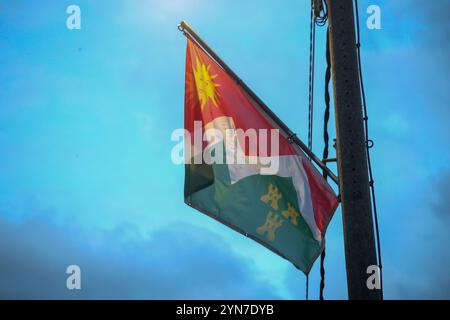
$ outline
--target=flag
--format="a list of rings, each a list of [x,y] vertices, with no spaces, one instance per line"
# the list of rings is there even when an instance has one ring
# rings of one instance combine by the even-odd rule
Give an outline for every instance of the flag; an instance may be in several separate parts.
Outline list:
[[[338,205],[338,201],[334,191],[298,146],[294,145],[287,136],[239,84],[206,52],[193,40],[188,36],[186,56],[185,93],[185,184],[184,197],[187,204],[241,233],[253,239],[291,262],[307,275],[313,264],[324,248],[324,238],[327,227]]]

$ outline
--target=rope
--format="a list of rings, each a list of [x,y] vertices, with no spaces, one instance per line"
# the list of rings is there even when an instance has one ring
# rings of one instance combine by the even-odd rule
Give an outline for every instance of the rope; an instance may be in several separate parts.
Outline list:
[[[325,101],[324,124],[324,131],[323,138],[324,140],[323,159],[327,159],[329,155],[329,143],[328,124],[330,116],[330,99],[329,86],[331,78],[331,61],[330,57],[329,38],[329,30],[327,30],[326,45],[326,62],[327,64],[325,76]],[[327,175],[326,171],[323,171],[323,177],[327,180]]]
[[[324,140],[323,159],[327,159],[329,155],[329,143],[328,124],[330,116],[330,101],[329,86],[331,78],[331,64],[330,59],[329,36],[329,30],[327,30],[326,45],[326,60],[327,66],[325,76],[325,101],[324,124],[324,134],[323,136]],[[325,245],[321,254],[320,267],[320,275],[321,275],[319,299],[324,301],[325,276],[325,272],[324,263],[326,254]],[[327,180],[327,174],[325,170],[323,170],[323,177]]]
[[[325,248],[324,246],[322,253],[321,252],[320,269],[320,277],[321,275],[320,288],[319,299],[322,300],[324,300],[324,294],[323,296],[325,285],[325,271],[324,264],[326,253]]]
[[[363,103],[363,107],[365,135],[367,155],[368,168],[370,181],[369,181],[371,192],[371,198],[372,202],[375,225],[376,238],[377,248],[377,255],[378,265],[380,273],[381,299],[383,299],[383,289],[382,270],[382,266],[381,249],[379,227],[377,210],[375,193],[373,173],[372,170],[370,154],[370,149],[373,145],[373,141],[369,140],[368,125],[368,116],[366,99],[364,87],[363,76],[361,64],[361,59],[360,48],[361,44],[360,39],[360,25],[359,18],[358,1],[354,0],[356,21],[357,41],[356,45],[357,51],[357,56],[362,99]]]
[[[312,151],[313,143],[314,94],[314,82],[315,60],[315,31],[316,25],[323,26],[327,23],[327,8],[326,1],[320,0],[311,0],[310,37],[310,49],[309,82],[309,102],[308,125],[308,148]],[[330,98],[328,88],[331,76],[328,42],[329,42],[328,33],[327,34],[327,69],[326,78],[325,97],[326,105],[324,127],[324,140],[325,144],[324,149],[324,159],[328,158],[329,138],[327,124],[328,126],[329,114],[329,106]],[[324,247],[321,255],[320,276],[321,274],[320,291],[320,300],[323,300],[323,292],[325,285],[325,271],[324,267],[325,251],[325,247]],[[307,275],[306,283],[307,289],[306,296],[308,299],[308,277]],[[326,180],[328,175],[324,169],[323,174]]]
[[[308,125],[308,147],[312,152],[312,148],[313,142],[312,140],[313,136],[313,123],[314,101],[314,83],[315,49],[315,23],[314,4],[314,0],[311,0],[311,6],[310,29],[310,44],[309,77],[309,102]]]
[[[327,8],[326,1],[320,0],[311,0],[310,30],[310,49],[309,82],[309,103],[308,126],[308,148],[312,151],[313,141],[313,129],[314,107],[314,88],[315,54],[315,33],[316,25],[320,26],[324,26],[327,21]]]
[[[315,53],[315,10],[314,1],[316,0],[311,0],[310,26],[310,48],[309,71],[309,97],[308,120],[308,147],[312,152],[313,140],[313,124],[314,102],[314,87]],[[306,300],[309,300],[309,275],[306,275]]]
[[[309,275],[306,275],[306,295],[305,299],[308,300],[309,300]]]
[[[327,20],[327,5],[326,1],[322,0],[316,0],[317,2],[317,8],[315,8],[316,15],[315,20],[317,25],[319,26],[323,26],[326,24]]]

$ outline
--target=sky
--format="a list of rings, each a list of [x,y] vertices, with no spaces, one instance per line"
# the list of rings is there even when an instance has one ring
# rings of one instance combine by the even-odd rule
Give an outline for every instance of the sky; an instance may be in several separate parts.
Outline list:
[[[171,163],[171,131],[183,127],[185,39],[176,27],[184,18],[239,76],[305,141],[307,136],[309,43],[309,1],[142,0],[130,1],[17,1],[0,1],[0,223],[0,298],[53,299],[305,299],[305,276],[290,263],[261,246],[187,206],[183,202],[184,167]],[[449,48],[450,28],[446,18],[450,5],[448,1],[402,0],[363,0],[359,2],[362,25],[362,59],[369,115],[370,137],[376,143],[371,151],[377,194],[383,258],[384,293],[386,299],[450,299],[450,228],[450,131]],[[325,299],[347,299],[342,219],[339,208],[327,231],[326,283]],[[323,27],[317,29],[314,142],[313,152],[322,154],[323,94],[325,67],[325,31]],[[366,9],[371,3],[381,7],[381,31],[365,28]],[[81,290],[67,290],[66,269],[71,263],[81,267]],[[68,30],[66,8],[74,3],[81,8],[81,30]],[[310,298],[317,299],[320,279],[318,260],[310,274]],[[333,115],[330,124],[331,138],[335,137]]]

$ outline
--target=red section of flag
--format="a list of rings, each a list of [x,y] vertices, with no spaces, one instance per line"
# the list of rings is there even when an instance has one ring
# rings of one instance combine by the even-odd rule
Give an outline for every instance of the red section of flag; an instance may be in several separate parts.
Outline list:
[[[207,124],[217,117],[225,116],[233,118],[234,123],[236,127],[243,130],[252,129],[258,130],[261,129],[269,130],[275,128],[270,119],[264,115],[260,108],[228,74],[196,43],[188,38],[186,62],[185,112],[185,128],[192,133],[194,129],[194,121],[202,121],[203,125]],[[279,144],[279,151],[278,155],[288,155],[298,154],[297,150],[280,133]],[[242,144],[246,146],[245,155],[257,155],[255,154],[249,154],[248,144]],[[273,156],[277,155],[272,153],[269,146],[268,155]],[[268,135],[270,138],[270,131]]]
[[[316,224],[321,233],[325,235],[325,232],[332,214],[336,209],[338,205],[338,200],[332,191],[330,186],[328,185],[320,174],[312,165],[308,160],[303,159],[303,164],[308,180],[310,188],[314,214]]]

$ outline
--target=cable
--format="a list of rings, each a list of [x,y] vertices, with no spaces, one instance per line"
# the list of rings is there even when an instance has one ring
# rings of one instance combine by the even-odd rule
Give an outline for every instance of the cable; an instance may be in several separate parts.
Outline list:
[[[378,265],[380,273],[381,299],[383,299],[383,289],[382,270],[382,266],[381,249],[379,227],[377,210],[375,192],[374,181],[371,163],[370,153],[370,149],[373,145],[373,141],[369,140],[368,125],[368,117],[366,100],[361,62],[361,58],[360,49],[361,45],[360,38],[360,25],[359,18],[358,1],[354,0],[356,21],[357,43],[356,42],[357,54],[358,65],[359,71],[359,75],[363,105],[364,121],[365,135],[367,154],[368,172],[370,181],[369,181],[371,192],[371,198],[372,202],[375,225],[377,248],[377,253]]]
[[[308,147],[312,152],[313,122],[314,100],[314,76],[315,54],[315,29],[314,6],[314,0],[311,0],[310,28],[310,48],[309,71],[309,97],[308,120]],[[306,295],[305,299],[309,301],[309,276],[307,273],[306,278]]]
[[[327,8],[326,1],[320,0],[311,0],[311,10],[310,33],[310,54],[309,77],[309,102],[308,125],[308,147],[312,152],[313,142],[313,129],[314,107],[314,82],[315,60],[315,31],[316,25],[323,26],[327,24]],[[326,105],[324,127],[324,140],[325,144],[324,149],[324,160],[328,157],[329,140],[328,129],[327,127],[329,118],[329,108],[330,98],[328,89],[331,76],[331,72],[329,46],[329,38],[327,32],[327,67],[326,78],[325,97]],[[325,285],[325,270],[324,266],[325,252],[325,244],[321,255],[320,276],[321,274],[320,289],[320,300],[323,300],[323,293]],[[326,171],[323,171],[324,178],[327,179],[327,175]],[[307,279],[307,297],[308,295],[308,277]]]
[[[328,124],[330,116],[330,99],[329,86],[331,78],[331,63],[329,43],[330,42],[329,35],[329,29],[327,30],[326,45],[326,62],[327,64],[325,76],[325,101],[324,124],[324,131],[323,138],[324,140],[323,159],[327,159],[329,155],[329,143]],[[323,171],[323,177],[327,180],[327,175],[325,171]]]
[[[305,300],[309,300],[309,275],[306,275],[306,295]]]
[[[314,4],[314,0],[311,0],[310,35],[310,48],[309,81],[309,102],[308,125],[308,147],[312,152],[313,138],[313,123],[314,101],[314,83],[315,49],[315,21]]]
[[[318,0],[319,8],[315,8],[317,9],[317,12],[315,20],[317,25],[320,26],[325,26],[325,25],[327,21],[327,5],[326,1],[322,0]]]
[[[330,101],[329,86],[331,78],[331,63],[330,59],[329,36],[329,29],[327,29],[326,46],[326,62],[327,64],[325,76],[325,101],[324,124],[324,134],[323,136],[324,140],[323,159],[327,159],[329,155],[329,143],[328,124],[330,116]],[[324,248],[321,254],[320,269],[320,273],[321,277],[319,299],[324,301],[325,276],[325,272],[324,263],[326,254],[324,245]],[[323,170],[323,177],[327,180],[327,174],[325,170]]]
[[[311,0],[310,30],[310,49],[309,72],[309,97],[308,120],[308,147],[312,152],[312,148],[313,142],[312,143],[313,132],[313,122],[314,100],[314,76],[315,54],[315,21],[314,4],[314,0]],[[306,300],[309,300],[309,276],[307,273],[306,278]]]
[[[311,0],[311,6],[310,29],[310,61],[309,70],[309,103],[308,126],[308,148],[312,151],[313,143],[313,129],[314,107],[314,91],[315,57],[315,33],[316,25],[320,26],[324,26],[327,21],[327,10],[326,1],[320,0]]]
[[[324,296],[325,280],[325,272],[324,263],[326,255],[325,246],[321,254],[320,273],[321,277],[320,286],[319,300],[324,300]]]

